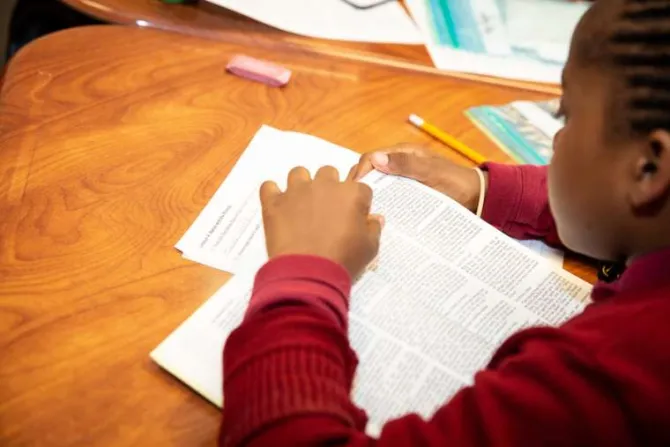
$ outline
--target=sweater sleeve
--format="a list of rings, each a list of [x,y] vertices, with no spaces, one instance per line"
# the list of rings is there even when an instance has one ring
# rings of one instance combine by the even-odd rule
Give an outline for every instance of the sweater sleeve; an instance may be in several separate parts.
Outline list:
[[[482,214],[482,218],[508,235],[517,239],[542,239],[550,245],[557,246],[561,245],[556,229],[556,226],[549,207],[547,183],[547,166],[520,165],[516,166],[493,163],[487,163],[481,167],[488,172],[488,185]]]
[[[313,278],[293,269],[296,264],[282,259],[273,262],[273,282],[257,281],[253,294],[266,294],[262,305],[249,312],[241,326],[228,338],[224,350],[224,412],[219,445],[227,447],[339,446],[496,447],[515,445],[540,445],[548,447],[575,445],[608,446],[612,445],[627,446],[630,435],[620,404],[612,400],[611,390],[584,346],[553,328],[538,328],[519,333],[502,346],[487,369],[477,374],[473,385],[461,390],[427,421],[413,413],[387,423],[377,439],[365,435],[366,414],[350,400],[357,359],[349,344],[344,326],[320,305],[292,298],[290,287],[283,285],[302,283],[299,288],[303,293],[315,285],[311,299],[317,301],[333,299],[321,296],[318,291],[338,290],[341,285],[334,276],[332,282],[324,275]]]

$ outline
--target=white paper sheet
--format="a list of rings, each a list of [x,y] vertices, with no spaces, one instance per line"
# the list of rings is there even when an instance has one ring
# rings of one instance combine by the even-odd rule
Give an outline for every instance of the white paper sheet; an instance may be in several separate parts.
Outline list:
[[[504,0],[505,15],[508,19],[506,28],[511,45],[517,48],[523,48],[538,53],[546,59],[563,63],[567,61],[572,34],[580,19],[590,6],[588,2],[570,2],[563,0]],[[551,18],[551,20],[542,20],[545,18]]]
[[[421,44],[423,41],[412,20],[398,2],[392,2],[368,9],[357,9],[341,0],[206,0],[284,31],[310,37],[345,41],[407,44]]]
[[[288,173],[296,166],[304,166],[314,175],[320,167],[328,164],[337,168],[343,179],[358,160],[359,154],[315,137],[298,133],[281,131],[268,126],[262,126],[224,182],[189,229],[176,245],[186,258],[216,268],[235,273],[248,267],[257,268],[266,256],[260,211],[259,188],[264,180],[273,180],[284,190]]]
[[[547,245],[541,241],[537,240],[524,240],[519,242],[530,250],[541,256],[551,263],[554,266],[558,268],[562,268],[564,261],[564,252],[559,249],[554,248]]]
[[[549,139],[553,139],[558,132],[564,126],[563,122],[550,114],[535,103],[528,101],[518,101],[511,103],[511,106],[524,116],[531,124],[545,134]]]
[[[502,296],[485,283],[439,262],[424,253],[428,262],[412,281],[402,284],[407,277],[396,277],[393,263],[402,262],[397,253],[408,246],[390,241],[380,265],[389,264],[376,272],[369,272],[357,283],[352,294],[349,327],[350,341],[360,360],[354,384],[353,400],[366,411],[370,418],[367,432],[375,436],[386,421],[409,412],[416,412],[427,418],[463,386],[471,383],[475,372],[485,366],[497,346],[513,332],[537,324],[558,323],[581,311],[589,287],[572,277],[537,271],[517,283],[517,291],[524,291],[522,295],[509,298]],[[222,352],[226,338],[241,322],[249,300],[253,277],[249,273],[235,276],[160,344],[150,355],[154,361],[219,408],[223,406],[222,383]],[[536,309],[542,309],[543,317],[527,308],[528,304]]]
[[[370,416],[369,433],[376,434],[383,423],[406,412],[416,412],[427,418],[464,385],[471,383],[474,373],[485,366],[498,345],[512,333],[532,325],[557,325],[581,311],[588,298],[589,285],[530,251],[481,220],[449,198],[414,181],[373,172],[365,180],[373,189],[373,211],[386,216],[378,260],[354,285],[350,307],[350,340],[360,359],[353,393],[354,399]],[[215,404],[223,405],[221,354],[226,337],[241,321],[248,300],[255,268],[266,258],[261,246],[262,235],[256,232],[232,254],[222,252],[209,260],[226,259],[240,273],[210,299],[151,354],[154,360]],[[237,187],[254,183],[249,163],[272,150],[281,155],[283,136],[300,151],[311,150],[311,163],[344,163],[351,154],[347,150],[330,148],[328,158],[317,160],[314,154],[321,153],[319,141],[309,136],[303,144],[298,143],[304,136],[263,127],[235,168],[230,180]],[[235,215],[243,206],[239,204],[224,205],[225,193],[211,203],[209,216],[201,217],[201,228],[213,228],[210,222],[230,221],[218,219],[222,205]],[[229,238],[234,234],[215,230],[189,236],[192,240],[179,241],[186,249],[204,246],[197,243],[203,236]],[[282,179],[284,167],[267,162],[263,175]],[[249,228],[258,227],[258,221],[240,219]],[[281,163],[292,164],[282,156]],[[200,260],[200,253],[190,255]],[[236,234],[253,234],[245,230]]]
[[[443,70],[469,73],[535,82],[559,83],[563,66],[556,64],[549,64],[530,58],[490,53],[474,53],[455,49],[439,44],[431,33],[431,18],[425,0],[406,0],[406,4],[418,27],[421,31],[428,51],[436,67]],[[546,47],[546,51],[556,51],[552,48]]]
[[[266,259],[265,245],[258,192],[263,180],[274,180],[283,190],[289,170],[296,166],[304,166],[314,175],[320,166],[329,165],[336,167],[344,179],[351,167],[357,163],[359,154],[313,136],[294,132],[281,131],[268,126],[262,126],[250,143],[227,178],[188,230],[176,245],[185,258],[215,268],[234,273],[259,268]],[[532,249],[543,256],[555,259],[557,254],[546,250],[540,245],[532,245]],[[399,211],[388,208],[387,222]]]

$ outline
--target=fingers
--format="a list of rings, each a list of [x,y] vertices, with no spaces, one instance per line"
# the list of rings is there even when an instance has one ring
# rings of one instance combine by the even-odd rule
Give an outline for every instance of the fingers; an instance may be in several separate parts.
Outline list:
[[[363,154],[360,159],[358,164],[353,167],[349,174],[348,179],[355,181],[359,180],[369,173],[375,169],[370,160],[370,158],[374,152]]]
[[[385,225],[385,218],[383,215],[379,214],[370,214],[369,217],[370,220],[373,220],[378,222],[382,229]]]
[[[281,191],[276,183],[272,181],[266,181],[261,185],[260,192],[260,197],[262,206],[265,207],[275,198],[281,194]]]
[[[289,189],[290,188],[298,186],[302,184],[309,183],[311,180],[311,176],[309,172],[306,168],[302,167],[295,167],[289,172],[287,185]]]
[[[384,224],[384,220],[383,216],[374,214],[368,217],[367,226],[369,239],[376,252],[378,249],[382,231]]]
[[[380,152],[373,152],[370,157],[370,162],[373,167],[381,172],[387,173],[391,173],[389,170],[389,165],[390,157],[396,154],[393,153]]]
[[[415,154],[403,152],[397,152],[388,155],[384,172],[395,175],[412,178],[418,180],[422,180],[427,169],[430,164],[427,159],[418,157]]]
[[[420,168],[429,163],[430,151],[420,146],[409,144],[402,144],[392,147],[364,154],[355,168],[355,172],[352,177],[353,180],[359,180],[374,169],[387,174],[398,175],[404,176],[416,179],[420,172]]]
[[[339,177],[339,173],[335,167],[329,166],[322,166],[317,172],[315,176],[315,180],[323,181],[323,180],[339,182],[340,178]]]
[[[312,180],[310,172],[305,167],[296,167],[289,172],[287,185],[289,188],[308,183]],[[323,180],[339,182],[340,177],[337,169],[331,166],[322,166],[317,172],[313,180],[318,180],[323,181]]]
[[[370,186],[362,183],[357,183],[356,185],[358,189],[358,204],[359,202],[361,212],[366,215],[370,213],[371,206],[372,204],[373,192]]]
[[[346,178],[346,181],[353,181],[357,180],[357,173],[360,163],[351,167],[351,168]]]
[[[350,176],[352,180],[357,181],[361,179],[370,172],[376,169],[381,172],[388,173],[387,169],[388,159],[388,150],[377,151],[364,154],[357,165],[352,168],[353,173],[350,171]]]

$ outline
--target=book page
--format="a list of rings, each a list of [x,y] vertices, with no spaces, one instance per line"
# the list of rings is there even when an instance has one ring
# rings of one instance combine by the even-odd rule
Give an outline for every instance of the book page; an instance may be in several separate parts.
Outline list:
[[[351,343],[360,360],[353,392],[354,401],[368,412],[370,419],[368,432],[374,436],[385,422],[408,412],[416,412],[427,418],[462,387],[471,383],[474,373],[485,366],[496,348],[514,332],[530,326],[559,324],[583,309],[589,290],[588,285],[542,260],[503,235],[482,229],[475,218],[467,225],[467,215],[462,216],[456,207],[444,207],[424,221],[414,220],[410,212],[402,218],[402,227],[412,232],[430,230],[447,237],[430,250],[398,229],[388,226],[383,231],[380,254],[376,265],[358,280],[352,291],[349,329]],[[156,362],[216,405],[222,406],[222,352],[226,337],[241,323],[250,295],[253,273],[247,272],[233,278],[162,343],[151,355]],[[413,197],[395,195],[404,187],[388,182],[386,200],[403,202]],[[418,207],[431,206],[431,197],[425,197],[422,204],[414,198]],[[460,221],[459,231],[447,231]],[[425,240],[435,241],[440,238],[426,235]]]
[[[232,331],[241,323],[249,301],[254,275],[235,275],[160,344],[150,355],[153,360],[199,394],[220,408],[223,404],[222,389],[223,382],[222,361],[222,354],[225,341]]]
[[[475,372],[484,367],[503,340],[518,330],[535,325],[558,325],[581,311],[588,299],[590,285],[562,270],[487,224],[449,198],[414,181],[373,172],[364,179],[374,190],[372,212],[384,214],[387,224],[383,230],[378,261],[353,286],[350,310],[350,340],[361,361],[355,378],[354,399],[370,416],[369,433],[374,434],[385,421],[408,412],[415,412],[428,417],[460,388],[471,382]],[[251,194],[241,194],[243,204],[217,192],[207,216],[199,216],[200,229],[180,241],[186,256],[201,260],[202,248],[208,248],[212,234],[226,246],[230,237],[247,234],[246,240],[231,255],[222,252],[222,258],[239,273],[157,348],[151,355],[154,360],[215,404],[222,405],[221,355],[225,339],[240,323],[247,303],[255,270],[266,259],[257,205],[243,202]],[[232,185],[254,184],[244,166],[261,152],[253,150],[244,156],[231,175]],[[211,226],[212,220],[230,226],[239,225],[244,231],[225,233]],[[222,209],[239,217],[246,206],[245,226],[225,217]],[[220,266],[220,259],[208,256],[207,261]],[[280,132],[271,139],[276,151]],[[345,163],[346,151],[335,162]],[[312,155],[320,151],[311,146]],[[273,168],[265,166],[263,175]]]
[[[565,255],[563,251],[559,249],[551,247],[540,240],[521,240],[520,244],[544,258],[551,263],[554,267],[562,268],[563,266]]]
[[[294,166],[304,166],[314,175],[321,166],[330,165],[338,169],[342,178],[346,177],[350,168],[358,162],[360,155],[354,152],[313,136],[292,132],[281,131],[268,126],[262,126],[224,182],[188,230],[176,245],[186,259],[233,273],[257,269],[267,260],[262,223],[259,189],[264,180],[276,181],[280,188],[285,189],[287,175]],[[541,244],[526,242],[532,250],[558,265],[562,262],[562,255]],[[394,206],[383,206],[384,197],[375,196],[374,201],[380,203],[382,208],[377,211],[384,214],[387,222],[394,224],[396,210]],[[433,206],[444,203],[461,208],[458,204],[446,197],[412,181],[423,191],[428,191],[438,198],[430,202]],[[419,211],[427,214],[433,210],[429,209]],[[416,217],[420,219],[426,216],[422,214]]]

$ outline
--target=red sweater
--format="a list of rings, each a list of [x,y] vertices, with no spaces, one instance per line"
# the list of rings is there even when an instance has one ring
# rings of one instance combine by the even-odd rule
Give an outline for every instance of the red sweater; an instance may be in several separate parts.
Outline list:
[[[506,341],[494,355],[489,365],[475,376],[473,385],[462,389],[427,421],[411,414],[386,424],[379,438],[373,439],[365,435],[366,415],[349,400],[357,359],[347,339],[347,306],[351,280],[342,267],[324,259],[294,255],[269,262],[257,275],[250,307],[242,325],[229,337],[224,350],[224,392],[225,408],[220,439],[221,446],[446,446],[450,447],[481,446],[670,446],[670,249],[645,256],[632,264],[617,283],[596,285],[592,293],[593,303],[581,314],[558,328],[531,328],[518,333]],[[543,237],[554,243],[558,241],[547,203],[546,169],[528,166],[513,167],[493,164],[488,166],[490,182],[483,218],[514,237]]]

